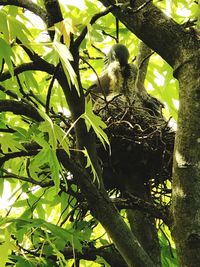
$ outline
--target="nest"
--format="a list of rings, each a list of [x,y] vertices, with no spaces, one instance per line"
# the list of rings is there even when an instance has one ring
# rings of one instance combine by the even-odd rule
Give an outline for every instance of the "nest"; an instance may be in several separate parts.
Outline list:
[[[137,188],[138,185],[142,183],[147,183],[150,181],[155,185],[160,184],[167,180],[171,180],[172,174],[173,149],[174,145],[174,138],[175,134],[169,126],[168,122],[162,115],[162,113],[156,114],[151,110],[143,107],[141,99],[131,102],[123,96],[113,97],[112,101],[98,101],[95,105],[95,112],[99,114],[107,125],[106,132],[110,141],[111,153],[107,150],[107,151],[101,146],[99,146],[98,153],[102,163],[104,184],[107,189],[118,189],[121,191],[125,191],[127,187]]]

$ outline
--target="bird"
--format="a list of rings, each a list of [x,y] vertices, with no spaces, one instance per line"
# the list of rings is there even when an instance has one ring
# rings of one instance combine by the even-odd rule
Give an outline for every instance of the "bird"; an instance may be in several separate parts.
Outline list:
[[[140,103],[139,105],[148,110],[150,114],[156,115],[160,115],[162,110],[164,106],[158,99],[150,95],[146,90],[143,84],[137,82],[138,69],[135,64],[129,62],[130,53],[127,47],[120,43],[116,43],[118,44],[113,45],[106,56],[104,60],[104,67],[101,73],[96,81],[92,85],[89,90],[95,102],[97,98],[103,96],[106,101],[108,101],[118,95],[124,96],[124,101],[131,103]]]

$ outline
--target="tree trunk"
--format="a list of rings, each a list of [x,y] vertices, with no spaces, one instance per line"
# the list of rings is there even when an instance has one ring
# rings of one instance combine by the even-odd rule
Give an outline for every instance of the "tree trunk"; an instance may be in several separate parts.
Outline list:
[[[174,68],[176,77],[179,81],[180,87],[180,108],[178,116],[178,130],[176,136],[174,156],[173,193],[173,200],[172,211],[174,222],[172,233],[177,247],[178,256],[182,266],[186,266],[195,267],[200,265],[200,125],[199,121],[200,115],[200,78],[199,74],[200,64],[199,41],[197,36],[193,30],[189,31],[165,15],[163,12],[153,5],[151,1],[146,1],[146,5],[142,0],[131,1],[130,5],[125,8],[115,8],[112,13],[119,18],[127,27],[131,31],[151,48],[155,51]],[[110,0],[100,0],[105,6],[114,5],[114,1]],[[124,5],[128,2],[122,0]]]
[[[200,57],[196,57],[182,65],[177,74],[180,84],[180,106],[178,120],[178,129],[176,137],[174,156],[173,194],[173,214],[174,222],[172,234],[175,240],[180,261],[182,266],[186,266],[195,267],[200,265],[200,124],[199,120],[200,116],[200,77],[199,73],[200,65]]]
[[[157,266],[161,266],[160,249],[160,247],[157,232],[155,223],[155,219],[148,214],[142,211],[134,209],[130,209],[128,210],[127,211],[127,216],[130,224],[131,230],[152,260],[156,265]],[[151,198],[149,190],[144,184],[139,185],[141,186],[137,186],[137,190],[129,190],[129,192],[138,197],[149,202],[151,202]]]

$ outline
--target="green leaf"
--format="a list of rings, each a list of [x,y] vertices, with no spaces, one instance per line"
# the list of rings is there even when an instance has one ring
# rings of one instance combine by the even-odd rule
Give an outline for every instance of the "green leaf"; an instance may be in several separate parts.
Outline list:
[[[54,235],[58,237],[67,242],[71,239],[72,235],[71,231],[64,229],[58,226],[48,222],[45,221],[44,220],[42,225],[44,225],[46,229],[50,230],[52,233]]]
[[[0,197],[2,197],[4,190],[4,183],[5,179],[0,179]],[[0,171],[0,175],[3,176],[3,174],[1,170]]]
[[[49,143],[54,151],[55,149],[56,151],[57,145],[57,141],[54,129],[54,126],[51,120],[49,120],[47,121],[41,122],[40,127],[39,125],[39,129],[43,132],[47,132],[49,136]]]
[[[94,183],[97,179],[97,181],[100,186],[100,181],[97,173],[90,157],[86,148],[83,150],[83,151],[85,158],[86,156],[87,161],[86,168],[90,167],[93,175],[93,181]]]
[[[55,237],[58,237],[67,242],[71,239],[72,235],[72,232],[68,230],[62,228],[58,226],[53,224],[54,223],[47,222],[44,220],[40,218],[39,219],[37,218],[33,219],[25,218],[21,219],[19,218],[17,219],[12,219],[12,222],[16,223],[17,230],[18,229],[22,229],[26,228],[26,231],[28,231],[28,229],[32,229],[34,227],[39,229],[41,228],[49,230]]]
[[[39,218],[44,219],[45,219],[45,209],[43,207],[42,203],[38,202],[36,209],[36,210],[38,214]]]
[[[46,163],[48,168],[49,165],[52,180],[53,180],[55,185],[56,195],[59,191],[60,181],[59,171],[60,173],[60,165],[56,155],[56,151],[54,150],[48,145],[49,146],[45,146],[45,148],[41,149],[36,156],[32,159],[30,164],[29,166],[29,170],[32,177],[37,180],[39,179],[37,176],[36,172],[39,171],[37,172],[41,171],[40,167],[44,166]]]
[[[105,123],[103,122],[101,118],[93,113],[92,106],[92,100],[87,101],[89,102],[86,101],[85,107],[85,112],[82,116],[83,119],[84,117],[87,127],[88,132],[89,131],[91,126],[95,132],[97,136],[100,140],[106,149],[105,142],[109,145],[110,148],[110,144],[108,138],[106,134],[103,130],[104,129],[107,127]]]
[[[4,34],[3,35],[6,41],[9,42],[9,37],[10,35],[8,27],[7,18],[7,12],[5,10],[1,9],[0,12],[0,32]]]
[[[1,148],[4,153],[8,153],[11,149],[12,152],[15,152],[21,150],[25,150],[25,148],[18,142],[20,141],[15,140],[15,136],[9,133],[1,133],[0,136],[0,140]]]
[[[12,41],[17,38],[26,46],[30,49],[31,49],[29,40],[27,36],[31,36],[31,34],[30,32],[23,22],[19,21],[18,19],[14,17],[9,14],[7,17],[7,21],[10,35]]]
[[[4,59],[8,67],[8,69],[12,76],[14,75],[14,70],[12,60],[14,61],[15,57],[15,56],[13,52],[11,47],[10,46],[4,39],[0,38],[0,52],[1,50],[0,57],[0,66],[2,66],[2,59]]]
[[[10,241],[10,235],[7,229],[5,229],[4,232],[4,240],[5,241],[1,242],[0,247],[1,254],[0,261],[0,265],[1,267],[5,267],[7,262],[8,262],[8,256],[10,253],[12,247]]]
[[[60,170],[60,165],[56,155],[56,152],[54,150],[50,149],[48,155],[48,159],[51,172],[52,176],[51,176],[54,182],[55,186],[56,194],[59,192],[60,180],[59,172]]]
[[[70,157],[69,144],[69,138],[68,140],[67,135],[63,129],[57,125],[55,125],[54,128],[55,134],[58,141],[60,145],[65,151]]]
[[[80,96],[80,93],[77,79],[76,74],[74,71],[74,70],[71,65],[70,60],[73,60],[73,58],[69,50],[66,45],[60,43],[56,41],[53,42],[53,47],[55,51],[58,55],[64,70],[66,77],[68,81],[69,85],[74,84],[77,91]]]
[[[35,267],[36,266],[35,263],[32,262],[26,258],[22,257],[24,258],[20,257],[17,262],[16,267]]]
[[[38,91],[40,90],[39,87],[39,85],[33,74],[33,71],[26,71],[22,74],[24,75],[24,80],[25,78],[27,88],[34,88]]]
[[[40,130],[43,132],[47,132],[49,136],[49,143],[54,151],[55,150],[56,150],[58,142],[59,142],[60,146],[63,147],[63,148],[70,157],[69,144],[69,140],[67,137],[67,133],[60,127],[56,124],[54,124],[50,117],[45,114],[44,112],[40,111],[41,116],[46,120],[40,124],[39,129]],[[41,146],[43,142],[44,144],[45,145],[42,145],[46,147],[47,143],[46,142],[44,143],[43,140],[39,140],[37,137],[33,138],[39,143],[39,141]],[[38,141],[36,140],[38,139]]]
[[[36,142],[43,148],[47,148],[48,149],[49,148],[49,144],[45,139],[44,134],[40,132],[39,134],[33,136],[32,139]]]
[[[47,132],[49,136],[49,143],[52,147],[53,150],[56,150],[57,146],[57,141],[54,129],[54,125],[51,119],[45,112],[40,110],[39,112],[42,117],[43,117],[45,121],[40,123],[39,130],[41,130],[43,132]]]

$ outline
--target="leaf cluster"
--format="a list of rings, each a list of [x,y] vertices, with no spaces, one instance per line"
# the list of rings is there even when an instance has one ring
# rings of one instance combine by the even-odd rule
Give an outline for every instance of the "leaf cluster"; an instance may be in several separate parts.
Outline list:
[[[131,56],[130,61],[134,61],[138,51],[139,40],[107,10],[97,1],[83,0],[84,8],[80,8],[76,3],[69,5],[59,3],[63,20],[50,23],[47,18],[51,16],[44,2],[38,0],[35,4],[30,1],[25,4],[19,0],[15,1],[0,1],[2,7],[0,11],[0,162],[0,194],[2,201],[6,202],[7,206],[0,209],[0,249],[2,253],[0,260],[0,266],[39,266],[92,266],[113,266],[113,257],[126,266],[124,262],[107,235],[96,219],[92,216],[85,196],[80,185],[82,180],[89,179],[101,189],[102,179],[93,154],[93,148],[99,141],[108,152],[110,148],[110,142],[105,130],[107,126],[98,115],[93,112],[92,103],[86,96],[87,90],[96,78],[96,74],[100,74],[103,67],[103,59],[110,46],[117,42],[121,42],[129,48]],[[165,116],[174,118],[174,123],[177,119],[178,99],[177,82],[172,78],[172,68],[155,53],[151,57],[145,82],[145,86],[150,93],[160,99],[166,106]],[[180,23],[184,23],[189,19],[196,20],[196,11],[193,1],[180,0],[171,2],[169,8],[164,1],[155,4],[163,10],[170,9],[171,15]],[[176,258],[172,258],[168,251],[169,246],[164,235],[160,234],[163,266],[177,266]],[[79,146],[79,131],[81,127],[83,135],[80,139],[84,140],[84,135],[91,135],[91,140],[87,143]],[[180,9],[188,11],[187,17],[176,14]],[[165,205],[170,202],[169,198],[163,197],[162,201]],[[172,187],[168,181],[166,187],[169,191]],[[154,193],[156,198],[160,194],[159,190]]]

